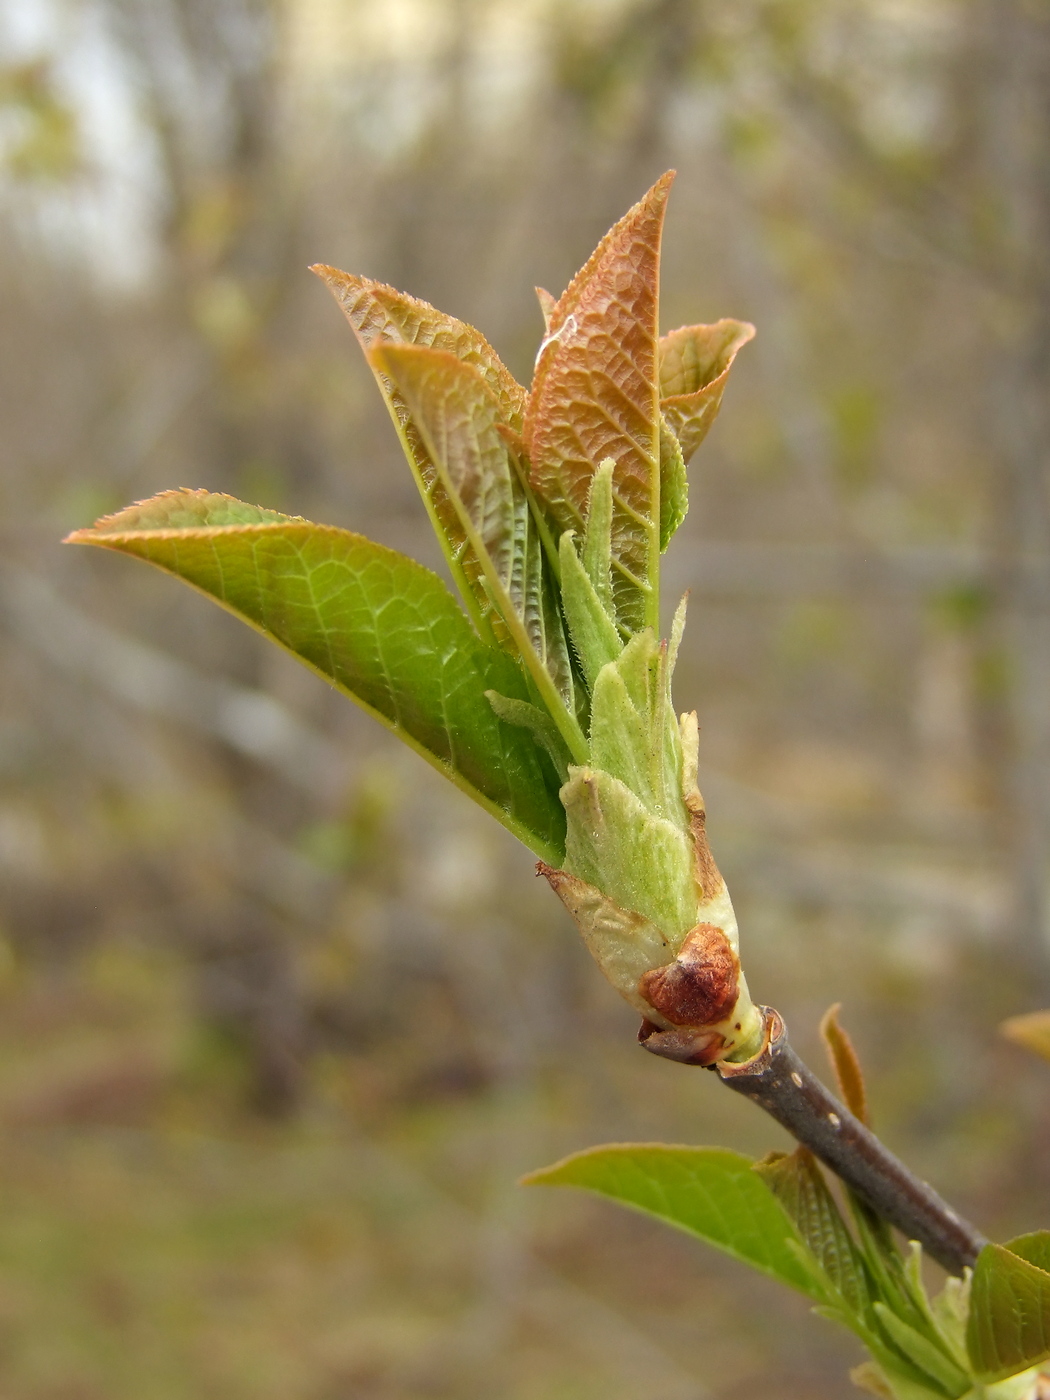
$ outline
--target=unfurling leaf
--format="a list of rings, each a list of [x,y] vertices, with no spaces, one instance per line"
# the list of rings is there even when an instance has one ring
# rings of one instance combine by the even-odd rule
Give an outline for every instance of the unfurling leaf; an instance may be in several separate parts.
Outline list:
[[[550,587],[545,552],[524,488],[511,459],[509,443],[499,429],[499,404],[477,371],[451,354],[423,347],[390,345],[375,349],[371,356],[381,372],[395,384],[419,432],[473,556],[479,561],[484,588],[576,760],[586,755],[586,745],[575,718],[575,702],[571,663],[561,618]]]
[[[476,370],[497,401],[499,419],[515,432],[521,432],[527,391],[515,380],[483,335],[475,328],[389,286],[318,264],[311,269],[324,281],[343,310],[367,356],[372,347],[390,344],[418,345],[445,352]],[[370,361],[460,593],[484,637],[491,631],[502,642],[507,634],[482,583],[482,566],[466,539],[457,514],[438,475],[419,430],[396,386],[384,374],[376,361]]]
[[[1008,1246],[989,1244],[980,1252],[974,1272],[970,1298],[970,1312],[967,1330],[967,1345],[972,1365],[978,1376],[986,1382],[1001,1380],[1050,1358],[1050,1273],[1017,1254]],[[1019,1244],[1031,1237],[1021,1237]]]
[[[672,537],[684,520],[688,510],[688,479],[685,460],[680,442],[665,415],[661,412],[660,453],[660,488],[661,498],[660,521],[660,551],[665,552]]]
[[[801,1147],[790,1154],[773,1153],[757,1163],[754,1169],[773,1193],[795,1224],[806,1244],[850,1312],[860,1317],[870,1313],[871,1303],[868,1280],[862,1260],[812,1153]]]
[[[563,533],[560,550],[562,607],[572,643],[588,687],[592,690],[604,666],[616,660],[623,650],[622,639],[604,607],[587,571],[577,555],[571,530]]]
[[[679,440],[684,460],[688,462],[706,436],[718,413],[730,370],[738,350],[755,336],[755,328],[748,323],[725,319],[711,325],[682,327],[659,338],[661,408],[668,424]]]
[[[625,1143],[583,1151],[523,1178],[525,1184],[577,1186],[656,1217],[699,1238],[818,1301],[824,1303],[828,1297],[816,1270],[807,1266],[803,1243],[793,1222],[753,1170],[753,1161],[744,1155],[724,1149]]]
[[[612,543],[613,587],[619,621],[632,630],[658,625],[658,574],[660,523],[660,427],[657,342],[659,250],[666,200],[673,173],[668,173],[609,232],[551,311],[547,334],[540,351],[525,420],[524,437],[534,488],[562,530],[584,528],[592,478],[603,459],[614,460]]]
[[[285,647],[388,726],[544,858],[558,860],[564,847],[564,818],[553,773],[528,733],[500,721],[486,696],[487,689],[524,702],[529,697],[524,675],[511,657],[479,640],[443,582],[417,562],[354,533],[254,507],[225,496],[201,491],[169,491],[70,535],[70,542],[98,545],[144,559],[187,581]]]
[[[560,792],[567,815],[565,869],[602,891],[622,910],[637,913],[653,923],[667,939],[674,955],[697,918],[697,892],[693,877],[693,851],[687,835],[679,825],[653,814],[626,784],[600,768],[571,767],[569,781]]]
[[[667,819],[687,831],[690,823],[683,799],[683,761],[679,728],[671,702],[671,666],[668,649],[647,630],[634,636],[612,663],[601,670],[593,686],[590,736],[592,764],[624,782],[656,817]]]
[[[611,533],[612,529],[614,461],[607,457],[599,466],[592,480],[588,501],[587,519],[581,554],[581,561],[602,607],[615,625],[616,617],[612,588]]]

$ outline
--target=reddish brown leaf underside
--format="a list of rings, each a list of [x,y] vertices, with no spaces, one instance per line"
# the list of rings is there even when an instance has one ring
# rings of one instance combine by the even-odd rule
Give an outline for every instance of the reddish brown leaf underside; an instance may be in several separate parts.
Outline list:
[[[713,324],[682,327],[659,338],[661,408],[670,426],[678,437],[685,461],[696,451],[717,416],[730,370],[738,350],[754,337],[755,329],[748,323],[725,319]]]
[[[622,621],[636,628],[647,622],[645,590],[656,582],[651,576],[657,554],[652,541],[659,532],[659,405],[657,348],[659,249],[666,202],[673,172],[669,172],[612,228],[551,311],[526,412],[524,435],[533,486],[561,529],[581,527],[585,519],[591,480],[600,462],[610,456],[616,464],[614,479],[613,557],[615,594]]]

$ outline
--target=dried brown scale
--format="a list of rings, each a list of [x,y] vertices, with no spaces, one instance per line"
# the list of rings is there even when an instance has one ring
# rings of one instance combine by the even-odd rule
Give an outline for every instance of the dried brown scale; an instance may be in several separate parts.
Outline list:
[[[706,834],[706,812],[698,793],[686,793],[684,801],[690,816],[690,828],[695,856],[695,876],[702,900],[710,900],[724,882],[710,849]]]
[[[736,1004],[739,992],[739,960],[723,931],[710,923],[700,923],[688,934],[674,962],[645,973],[639,981],[639,991],[646,1001],[676,1026],[700,1028],[721,1022],[730,1016]]]
[[[710,1028],[694,1027],[681,1027],[671,1030],[663,1030],[648,1020],[643,1020],[638,1033],[638,1041],[645,1049],[663,1058],[694,1066],[713,1067],[722,1057],[726,1044],[724,1036]]]

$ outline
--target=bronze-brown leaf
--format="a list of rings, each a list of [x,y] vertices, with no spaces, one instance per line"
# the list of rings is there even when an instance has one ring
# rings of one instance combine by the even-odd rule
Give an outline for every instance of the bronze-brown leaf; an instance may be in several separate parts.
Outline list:
[[[621,621],[634,630],[659,623],[657,587],[660,525],[660,427],[657,348],[659,252],[665,207],[673,172],[667,172],[609,232],[551,311],[526,412],[524,435],[533,486],[561,529],[580,528],[585,521],[591,480],[599,464],[608,457],[615,461],[612,554],[615,600]]]
[[[661,337],[659,343],[661,409],[669,425],[677,435],[686,463],[700,445],[717,416],[730,370],[738,350],[755,336],[752,324],[724,318],[714,324],[682,327]]]

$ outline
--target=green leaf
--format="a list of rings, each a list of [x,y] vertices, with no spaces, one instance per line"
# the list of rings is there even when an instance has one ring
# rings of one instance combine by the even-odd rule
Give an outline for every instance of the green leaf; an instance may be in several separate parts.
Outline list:
[[[593,686],[590,736],[592,764],[624,782],[656,817],[665,818],[684,829],[690,826],[682,795],[683,787],[681,738],[670,697],[671,659],[668,648],[647,631],[635,635],[617,658],[600,672]]]
[[[660,454],[661,507],[660,512],[660,552],[666,551],[674,534],[685,519],[688,509],[688,480],[685,460],[680,442],[665,416],[661,413]]]
[[[1045,1272],[1050,1273],[1050,1231],[1044,1230],[1025,1234],[1006,1242],[1004,1247],[1014,1254],[1034,1265]]]
[[[688,462],[706,436],[718,413],[730,370],[738,350],[755,336],[754,326],[726,318],[714,324],[682,327],[659,339],[661,409],[669,426],[679,440],[684,461]]]
[[[654,1216],[697,1237],[820,1302],[827,1301],[822,1285],[798,1253],[802,1242],[791,1219],[752,1169],[752,1159],[727,1149],[644,1144],[602,1146],[581,1152],[523,1178],[526,1184],[577,1186]]]
[[[803,1239],[833,1286],[853,1314],[861,1319],[870,1315],[871,1301],[864,1265],[841,1216],[837,1206],[812,1154],[802,1147],[789,1154],[773,1153],[757,1163],[754,1169],[777,1198],[797,1227]]]
[[[967,1346],[974,1371],[986,1382],[1003,1379],[1050,1358],[1050,1274],[1006,1247],[989,1243],[978,1257],[971,1288],[970,1313],[967,1330]]]
[[[477,329],[437,310],[433,306],[382,284],[320,264],[311,269],[323,279],[347,317],[367,357],[372,347],[388,344],[420,345],[445,352],[475,369],[496,399],[500,420],[517,433],[521,431],[527,391],[515,381],[487,340]],[[417,426],[400,392],[373,359],[369,361],[390,412],[423,499],[463,599],[483,637],[506,641],[505,630],[484,587],[481,563],[470,546]]]
[[[894,1344],[916,1367],[950,1397],[960,1397],[970,1388],[970,1380],[938,1344],[901,1319],[880,1299],[873,1304],[879,1321]]]
[[[475,368],[445,352],[416,346],[385,346],[373,351],[372,358],[398,389],[417,426],[474,557],[479,561],[485,589],[559,730],[577,761],[586,757],[587,745],[576,721],[572,671],[567,643],[548,574],[545,552],[525,491],[511,460],[509,443],[500,431],[499,403]]]
[[[615,464],[610,457],[600,463],[591,483],[581,560],[601,605],[614,625],[616,616],[612,590],[611,561],[611,539]]]
[[[697,921],[697,891],[693,876],[695,853],[683,827],[653,814],[623,782],[604,771],[590,767],[574,767],[561,793],[567,816],[565,870],[600,890],[622,910],[633,911],[653,923],[671,943],[673,957],[687,933]]]
[[[554,773],[528,734],[499,721],[484,693],[491,689],[514,699],[528,700],[528,685],[518,665],[506,654],[479,641],[444,583],[420,564],[359,535],[253,507],[229,497],[201,491],[171,491],[123,511],[69,537],[71,542],[97,545],[142,558],[188,582],[286,648],[388,726],[544,858],[558,860],[563,849],[564,818]]]
[[[623,650],[623,642],[617,629],[607,613],[587,571],[577,555],[572,532],[567,530],[562,536],[560,550],[562,606],[575,652],[579,660],[588,687],[593,688],[603,667],[617,659]]]
[[[592,478],[603,459],[614,460],[612,539],[613,586],[619,620],[632,631],[659,626],[658,585],[660,520],[660,436],[657,344],[659,249],[671,173],[667,174],[614,226],[550,312],[547,334],[540,351],[525,419],[524,435],[534,489],[554,518],[560,531],[584,527]]]

